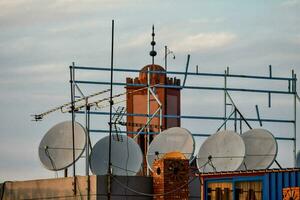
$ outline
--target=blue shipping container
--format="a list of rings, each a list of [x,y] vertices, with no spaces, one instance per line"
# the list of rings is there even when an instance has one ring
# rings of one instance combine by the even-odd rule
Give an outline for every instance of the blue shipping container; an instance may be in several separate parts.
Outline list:
[[[283,189],[291,187],[300,187],[300,168],[294,168],[292,169],[279,169],[250,171],[230,172],[224,172],[203,174],[200,176],[202,180],[203,186],[202,190],[204,193],[203,197],[205,200],[222,199],[234,200],[249,199],[278,200],[283,200]]]

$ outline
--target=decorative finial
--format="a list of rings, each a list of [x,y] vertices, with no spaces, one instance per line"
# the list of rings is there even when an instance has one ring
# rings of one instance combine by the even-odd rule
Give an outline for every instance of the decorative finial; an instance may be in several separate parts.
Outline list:
[[[152,27],[152,39],[151,43],[152,49],[150,52],[150,56],[152,57],[152,64],[154,64],[154,58],[157,54],[157,53],[154,49],[154,45],[155,47],[156,43],[154,39],[155,35],[154,28],[154,24]]]

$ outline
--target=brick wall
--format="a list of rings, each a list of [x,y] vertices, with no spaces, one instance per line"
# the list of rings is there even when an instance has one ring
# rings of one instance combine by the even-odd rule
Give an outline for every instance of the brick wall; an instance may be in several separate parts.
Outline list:
[[[168,193],[164,195],[158,195],[154,197],[154,200],[184,200],[189,198],[189,187],[188,183],[189,179],[189,163],[187,159],[181,159],[172,158],[168,159],[164,159],[156,160],[153,165],[154,172],[153,173],[153,188],[154,194],[161,194]]]

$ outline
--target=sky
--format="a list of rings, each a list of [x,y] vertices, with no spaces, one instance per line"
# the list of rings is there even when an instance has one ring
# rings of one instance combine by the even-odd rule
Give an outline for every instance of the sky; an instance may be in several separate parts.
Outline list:
[[[0,103],[1,112],[0,119],[0,182],[8,180],[24,180],[56,177],[54,173],[43,168],[38,157],[39,142],[47,131],[55,124],[71,118],[69,114],[53,113],[40,122],[33,122],[31,115],[45,111],[70,100],[69,79],[69,66],[73,63],[80,66],[110,67],[111,20],[115,19],[115,41],[114,64],[118,68],[140,69],[151,62],[150,56],[151,26],[155,24],[157,57],[155,63],[163,65],[163,53],[165,44],[176,54],[176,60],[169,58],[169,71],[184,71],[188,54],[192,55],[188,70],[194,72],[197,64],[201,72],[223,73],[228,65],[232,74],[268,75],[268,66],[273,65],[273,76],[291,77],[291,69],[300,74],[300,0],[206,1],[152,0],[90,0],[86,1],[66,0],[18,0],[12,1],[0,0],[0,90],[1,94]],[[272,95],[272,108],[267,107],[268,97],[264,94],[231,92],[231,96],[245,117],[256,117],[255,105],[259,105],[261,118],[293,119],[293,100],[291,96]],[[217,92],[182,90],[182,115],[196,115],[223,116],[223,92]],[[257,81],[241,79],[230,79],[227,84],[231,87],[287,90],[287,84],[276,81]],[[193,132],[213,134],[220,125],[221,121],[183,120],[181,125]],[[279,151],[277,159],[283,167],[293,167],[292,141],[278,141]],[[186,85],[213,86],[223,87],[223,78],[188,77]],[[279,137],[293,137],[292,125],[264,123],[264,127]],[[108,81],[109,74],[102,72],[90,72],[78,71],[76,78],[83,80]],[[107,129],[107,117],[93,117],[92,128]],[[104,86],[92,86],[82,85],[81,88],[86,95],[108,88]],[[126,81],[126,76],[134,77],[138,74],[116,73],[114,80],[118,82]],[[80,159],[77,165],[79,174],[84,174],[84,159]],[[92,139],[93,145],[104,134],[93,134]],[[300,150],[300,134],[297,130],[297,149]],[[196,138],[198,149],[205,138]],[[116,87],[114,93],[122,92],[124,88]],[[259,123],[251,122],[252,127],[258,127]],[[78,121],[83,122],[82,116],[78,116]],[[300,112],[297,108],[298,117]]]

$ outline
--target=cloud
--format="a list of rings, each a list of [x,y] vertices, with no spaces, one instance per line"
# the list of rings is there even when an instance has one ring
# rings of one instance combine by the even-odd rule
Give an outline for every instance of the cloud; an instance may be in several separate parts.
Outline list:
[[[0,27],[12,27],[16,28],[21,27],[27,29],[27,26],[36,25],[41,25],[43,26],[48,23],[53,24],[59,24],[63,22],[71,22],[76,18],[78,23],[83,20],[87,17],[91,15],[97,15],[102,16],[103,20],[107,14],[113,12],[117,12],[121,10],[129,7],[136,4],[139,1],[117,0],[110,1],[108,0],[89,0],[85,1],[65,0],[58,0],[54,1],[50,0],[39,1],[35,0],[16,0],[14,1],[1,1],[0,4],[1,9],[0,16]]]
[[[216,24],[225,22],[225,18],[219,17],[217,18],[212,18],[214,19],[208,18],[193,18],[189,20],[190,23],[197,24]]]
[[[293,42],[297,44],[300,44],[300,34],[296,36],[295,35],[295,39],[294,37],[292,41]]]
[[[145,46],[145,44],[148,44],[150,40],[149,33],[150,32],[143,32],[133,38],[129,38],[127,42],[120,45],[120,48],[133,48],[138,47]]]
[[[235,34],[231,33],[222,32],[220,33],[201,33],[194,35],[190,35],[186,37],[179,41],[173,41],[172,47],[176,52],[185,51],[183,52],[190,51],[201,51],[214,49],[223,47],[231,44],[237,37]]]
[[[283,1],[281,5],[283,6],[290,7],[298,5],[300,5],[300,0],[287,0]]]

